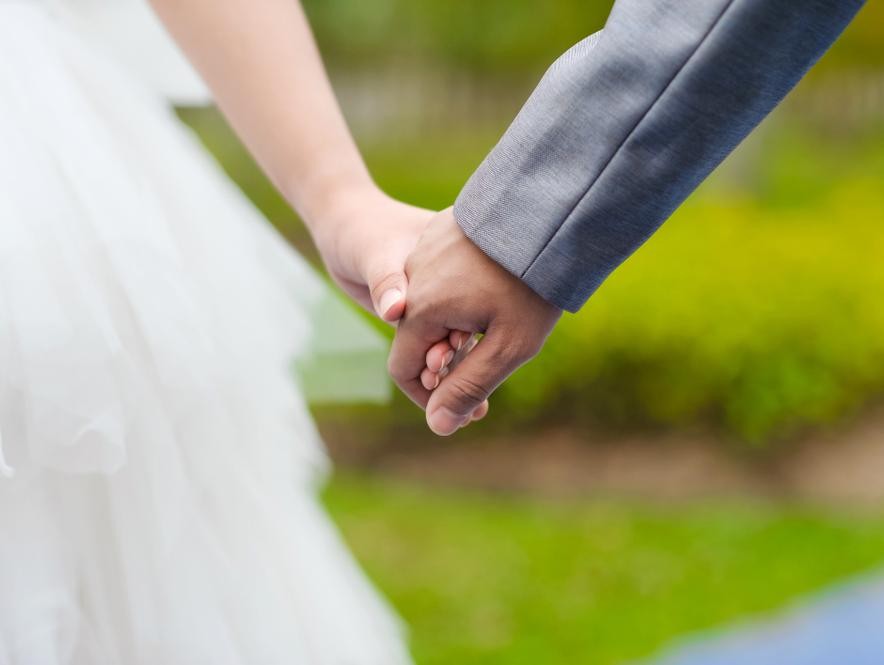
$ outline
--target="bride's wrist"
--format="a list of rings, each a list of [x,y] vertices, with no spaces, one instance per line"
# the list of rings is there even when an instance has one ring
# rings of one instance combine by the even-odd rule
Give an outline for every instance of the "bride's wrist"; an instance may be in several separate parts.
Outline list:
[[[372,182],[353,182],[329,190],[322,200],[315,200],[310,212],[300,213],[314,241],[324,259],[333,256],[339,261],[347,261],[345,254],[352,250],[352,242],[347,241],[361,236],[360,226],[364,224],[370,212],[382,204],[388,196]]]
[[[335,171],[322,173],[321,169],[315,169],[309,177],[299,179],[286,193],[286,198],[301,217],[314,237],[321,233],[326,225],[337,223],[366,202],[384,196],[365,169],[354,169],[350,172]]]

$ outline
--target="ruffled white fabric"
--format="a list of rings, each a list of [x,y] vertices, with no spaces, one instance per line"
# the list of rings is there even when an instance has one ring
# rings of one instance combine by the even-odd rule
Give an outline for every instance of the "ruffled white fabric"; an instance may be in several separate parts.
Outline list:
[[[0,434],[12,477],[0,479],[0,665],[394,665],[408,662],[397,621],[363,577],[315,500],[315,487],[328,465],[300,392],[290,375],[291,359],[311,343],[307,307],[321,295],[321,283],[258,215],[159,99],[94,51],[40,2],[0,0]]]
[[[54,14],[57,20],[62,21],[92,47],[108,56],[131,77],[138,79],[141,85],[178,105],[201,105],[210,101],[211,95],[204,83],[173,41],[145,0],[28,0],[32,2],[44,2]]]

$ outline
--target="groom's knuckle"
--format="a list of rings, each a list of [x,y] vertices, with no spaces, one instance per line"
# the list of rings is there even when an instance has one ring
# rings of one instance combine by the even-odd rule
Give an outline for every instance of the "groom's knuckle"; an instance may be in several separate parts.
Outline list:
[[[497,343],[491,351],[490,362],[497,367],[508,367],[520,361],[524,353],[524,351],[518,339],[511,339],[506,341]]]
[[[483,384],[468,377],[461,377],[451,385],[451,395],[454,402],[462,408],[468,408],[483,401],[488,397],[490,390]]]
[[[409,291],[408,303],[414,318],[419,318],[423,320],[436,320],[445,312],[451,311],[451,305],[444,295],[440,293],[434,285],[429,285],[419,282],[413,284]]]
[[[390,368],[389,374],[393,381],[400,387],[404,385],[407,380],[407,377],[401,368],[395,366]]]
[[[421,297],[420,292],[415,293],[410,290],[407,299],[407,304],[406,308],[407,316],[412,320],[421,320],[425,319],[431,310],[428,308],[426,299]]]
[[[519,360],[524,362],[534,357],[540,353],[543,345],[543,340],[533,337],[529,337],[522,340],[520,346],[520,355]]]
[[[405,378],[402,364],[397,355],[392,355],[388,358],[387,365],[387,369],[390,376],[398,385],[405,381]]]
[[[535,356],[539,351],[539,347],[533,336],[524,334],[524,331],[520,331],[516,329],[508,333],[506,341],[501,343],[501,353],[499,358],[500,362],[509,367],[520,365],[529,359]]]

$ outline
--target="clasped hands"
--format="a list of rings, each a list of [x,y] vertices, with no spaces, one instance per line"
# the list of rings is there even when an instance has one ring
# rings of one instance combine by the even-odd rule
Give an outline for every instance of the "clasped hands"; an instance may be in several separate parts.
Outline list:
[[[436,213],[397,201],[374,187],[353,190],[346,196],[334,196],[318,217],[320,224],[314,224],[314,239],[332,278],[353,299],[397,328],[389,360],[389,372],[400,389],[427,413],[427,423],[435,433],[446,436],[488,413],[488,398],[505,378],[537,353],[562,313],[481,251],[461,230],[451,209]]]
[[[516,369],[537,354],[561,315],[561,311],[543,299],[521,281],[483,253],[463,232],[449,209],[431,219],[406,261],[407,291],[405,311],[399,322],[389,359],[389,373],[400,389],[425,411],[430,429],[438,435],[447,436],[486,414],[490,394]]]

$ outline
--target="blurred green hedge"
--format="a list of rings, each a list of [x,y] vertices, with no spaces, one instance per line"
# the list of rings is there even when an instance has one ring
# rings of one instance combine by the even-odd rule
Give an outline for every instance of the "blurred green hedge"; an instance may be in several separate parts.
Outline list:
[[[566,318],[551,338],[543,354],[506,385],[496,405],[511,414],[537,419],[589,420],[606,424],[688,426],[705,421],[756,444],[789,435],[799,428],[835,422],[884,391],[884,199],[880,178],[872,176],[839,184],[807,204],[781,210],[750,199],[699,198],[682,209],[649,244],[616,273],[579,315]]]
[[[884,128],[871,128],[850,140],[838,135],[825,137],[802,128],[795,118],[781,115],[773,119],[638,252],[611,277],[578,315],[565,317],[540,356],[517,373],[495,396],[492,423],[515,428],[556,424],[579,426],[678,428],[708,425],[755,445],[780,440],[804,428],[838,422],[884,393]],[[395,195],[433,207],[448,205],[488,142],[476,139],[468,150],[457,142],[369,153],[369,160],[381,183]]]

